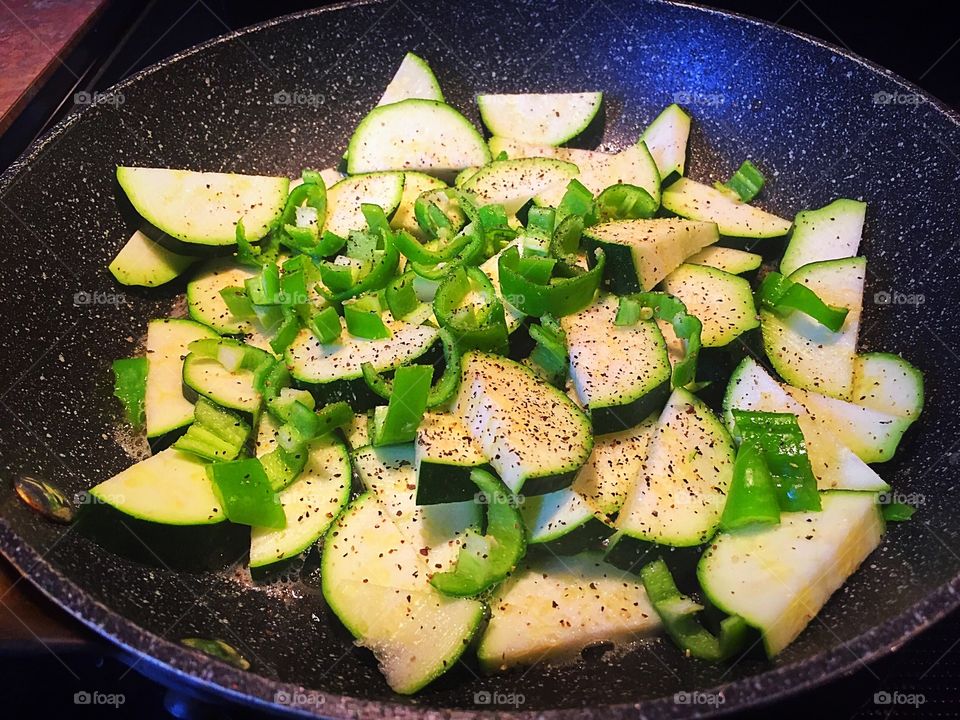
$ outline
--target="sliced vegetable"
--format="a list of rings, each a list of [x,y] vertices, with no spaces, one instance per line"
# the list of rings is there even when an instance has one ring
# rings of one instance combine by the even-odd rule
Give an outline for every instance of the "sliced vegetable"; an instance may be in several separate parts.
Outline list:
[[[771,272],[764,279],[758,291],[758,296],[763,306],[783,316],[795,310],[807,315],[834,332],[838,332],[843,325],[849,309],[826,305],[809,287],[794,281],[777,272]]]
[[[114,385],[114,394],[122,403],[126,420],[135,430],[143,427],[145,419],[145,399],[148,368],[148,359],[145,357],[117,359],[112,365],[115,380]]]
[[[548,145],[559,145],[571,139],[582,132],[596,115],[602,103],[602,92],[584,92],[580,93],[553,93],[501,95],[477,95],[477,102],[483,122],[492,135],[521,139],[527,142]]]
[[[665,209],[679,216],[693,220],[715,222],[721,235],[748,238],[764,238],[781,236],[787,233],[792,225],[789,221],[732,198],[726,193],[713,187],[685,178],[680,178],[663,191],[662,204]]]
[[[374,446],[413,442],[427,406],[433,373],[433,367],[422,365],[409,365],[398,368],[394,376],[389,403],[386,408],[378,407],[374,415],[371,439]],[[372,370],[372,366],[367,365],[364,367]]]
[[[720,530],[732,530],[755,524],[775,524],[780,522],[780,505],[778,499],[777,485],[768,467],[763,448],[755,440],[745,438],[740,444],[733,467],[733,474],[720,522]]]
[[[155,287],[171,281],[192,265],[196,258],[174,253],[155,242],[138,229],[129,239],[110,264],[108,268],[116,280],[124,285],[135,286]]]
[[[207,467],[207,472],[229,520],[234,523],[273,528],[285,528],[286,519],[281,505],[259,460],[255,459],[247,459],[233,462],[212,464]]]
[[[545,283],[540,283],[522,274],[519,250],[514,245],[499,255],[498,266],[501,291],[511,304],[525,314],[539,317],[547,314],[558,317],[574,313],[590,305],[594,298],[602,280],[606,259],[603,251],[596,252],[596,258],[591,270],[587,271],[561,262],[557,263],[558,275]]]
[[[749,202],[757,196],[763,187],[766,179],[750,160],[745,160],[738,169],[725,184],[726,187],[735,192],[742,202]]]

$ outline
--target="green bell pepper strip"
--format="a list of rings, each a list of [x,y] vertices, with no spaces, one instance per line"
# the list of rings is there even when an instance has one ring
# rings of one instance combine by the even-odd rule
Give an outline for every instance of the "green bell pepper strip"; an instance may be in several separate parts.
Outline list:
[[[753,442],[762,450],[768,469],[776,487],[778,503],[782,512],[815,511],[822,509],[816,480],[810,464],[803,435],[795,415],[788,413],[776,413],[736,410],[732,410],[735,439],[742,443]]]
[[[349,405],[343,401],[327,405],[316,413],[299,401],[287,403],[273,399],[268,405],[268,410],[283,423],[277,431],[278,442],[275,449],[259,458],[273,490],[279,491],[295,480],[305,467],[309,454],[308,442],[352,421],[353,413]]]
[[[467,245],[455,256],[451,260],[441,263],[429,265],[410,260],[408,266],[415,274],[426,279],[438,281],[444,278],[457,268],[474,265],[485,258],[486,239],[482,231],[478,231],[476,225],[465,227],[461,234],[469,238]]]
[[[399,230],[394,237],[394,241],[400,253],[412,261],[422,265],[434,265],[450,260],[463,251],[474,239],[473,235],[462,233],[455,235],[448,242],[438,241],[428,244],[422,244],[404,230]]]
[[[749,202],[757,196],[765,184],[765,179],[761,172],[754,166],[750,160],[745,160],[734,174],[724,185],[735,192],[743,202]]]
[[[279,500],[259,460],[252,458],[232,462],[216,463],[207,466],[206,471],[220,500],[227,517],[231,522],[259,527],[281,529],[286,526],[286,518]]]
[[[621,297],[615,324],[624,325],[644,319],[645,313],[632,309],[634,304],[642,308],[650,308],[653,317],[670,323],[677,337],[685,342],[685,357],[674,366],[672,373],[672,387],[685,387],[695,381],[698,357],[701,346],[701,337],[702,325],[699,319],[688,313],[684,304],[676,297],[660,292],[643,292]]]
[[[848,313],[848,309],[826,305],[813,290],[800,283],[796,282],[777,272],[771,272],[764,279],[758,291],[758,296],[763,306],[767,307],[781,315],[787,314],[794,310],[804,313],[835,333],[841,329]]]
[[[478,534],[469,536],[461,547],[454,570],[435,574],[430,579],[430,583],[438,590],[448,595],[460,597],[469,597],[479,594],[507,577],[524,555],[526,550],[526,533],[522,518],[517,507],[517,500],[500,480],[486,471],[475,468],[470,475],[470,479],[479,489],[476,500],[486,505],[486,533],[482,537]]]
[[[720,624],[719,638],[706,630],[697,618],[697,614],[703,607],[682,595],[676,585],[669,569],[663,559],[659,558],[640,569],[640,576],[652,605],[660,617],[667,633],[680,649],[694,658],[717,662],[731,658],[743,649],[748,638],[748,626],[741,616],[727,616]]]
[[[605,189],[596,197],[596,210],[599,222],[634,219],[647,219],[653,217],[659,206],[652,196],[643,188],[629,184],[614,184]]]
[[[328,290],[334,293],[339,293],[349,290],[357,282],[356,275],[357,269],[351,265],[341,265],[331,262],[324,262],[319,265],[319,270],[322,282]]]
[[[339,315],[333,307],[329,306],[318,310],[313,308],[304,320],[304,324],[320,344],[329,344],[335,342],[340,336],[342,332],[342,326]]]
[[[545,285],[549,283],[557,262],[557,258],[546,257],[535,255],[530,256],[521,256],[517,265],[517,272],[527,280],[540,285]]]
[[[881,512],[885,521],[892,522],[902,522],[910,520],[916,511],[916,508],[906,503],[895,502],[888,504],[881,505]]]
[[[568,216],[574,215],[582,218],[587,226],[595,223],[595,217],[596,209],[594,197],[590,190],[579,181],[575,179],[570,181],[556,211],[556,223],[558,224]]]
[[[491,281],[483,271],[475,266],[456,268],[446,276],[437,288],[433,303],[434,313],[440,326],[448,330],[456,338],[461,349],[478,349],[504,353],[508,346],[508,333],[506,325],[504,308]],[[475,287],[483,301],[461,308],[461,303]]]
[[[326,219],[327,205],[326,186],[320,174],[314,171],[304,171],[302,175],[304,182],[291,190],[281,213],[278,225],[282,230],[280,242],[293,250],[309,252],[316,247],[318,240],[318,229],[323,227]],[[309,228],[300,227],[295,223],[297,209],[305,204],[317,211],[316,224]]]
[[[317,290],[328,302],[339,303],[366,293],[379,290],[385,287],[396,274],[400,256],[391,236],[386,236],[384,240],[384,248],[383,252],[364,276],[348,287],[341,290],[332,292],[322,285],[317,285]],[[322,274],[324,266],[321,266]]]
[[[237,286],[232,286],[221,289],[219,294],[224,301],[232,315],[241,320],[253,320],[256,316],[253,305],[246,293],[245,289]]]
[[[451,235],[455,232],[450,218],[437,204],[425,196],[426,192],[416,199],[414,206],[414,214],[418,224],[424,234],[430,238],[437,238]]]
[[[579,215],[569,214],[558,223],[548,246],[550,255],[571,264],[580,251],[580,242],[585,225],[583,217]]]
[[[554,232],[556,221],[556,212],[553,208],[532,206],[528,210],[526,230],[544,238],[550,238]]]
[[[461,379],[461,353],[458,343],[450,331],[440,327],[438,334],[442,342],[445,366],[444,370],[439,380],[432,385],[428,394],[426,407],[432,409],[449,402],[455,394]],[[369,363],[363,363],[361,367],[364,379],[368,387],[375,393],[385,399],[390,400],[393,393],[393,381],[386,378],[374,369],[373,365]]]
[[[117,359],[111,364],[114,375],[114,394],[122,403],[126,420],[135,429],[141,428],[145,420],[145,395],[146,377],[148,369],[148,359],[144,357]]]
[[[310,302],[307,287],[307,273],[303,268],[290,271],[285,269],[280,280],[280,288],[278,299],[282,305],[289,306],[301,305]],[[306,258],[306,256],[301,255],[294,259]]]
[[[238,219],[235,230],[235,239],[237,247],[235,258],[238,264],[253,267],[258,267],[271,263],[275,263],[279,254],[279,234],[271,231],[255,245],[247,240],[242,219]]]
[[[386,287],[384,295],[386,303],[394,319],[401,320],[420,306],[420,302],[414,287],[415,272],[407,271],[393,279]]]
[[[195,404],[194,421],[180,437],[173,443],[173,447],[213,461],[231,461],[237,458],[250,436],[251,426],[238,414],[220,407],[206,398],[200,397]]]
[[[300,318],[297,313],[292,310],[285,307],[285,317],[276,329],[273,336],[269,342],[271,348],[276,354],[281,355],[292,344],[299,334],[302,326]]]
[[[558,322],[548,315],[544,315],[539,324],[531,324],[529,330],[531,337],[536,343],[529,356],[531,361],[541,368],[550,383],[561,388],[565,385],[567,376],[569,359],[565,334]]]
[[[245,292],[253,305],[273,305],[280,304],[280,290],[281,286],[279,269],[276,263],[270,262],[261,266],[260,274],[249,278],[244,281]]]
[[[524,277],[520,271],[520,255],[517,247],[509,247],[500,254],[498,263],[501,291],[504,297],[509,299],[510,304],[525,314],[538,317],[548,314],[558,317],[574,313],[590,305],[600,285],[606,260],[602,250],[597,250],[597,264],[590,270],[585,272],[563,263],[557,263],[558,272],[569,272],[574,277],[556,277],[546,284],[536,283]]]
[[[383,209],[378,205],[371,203],[361,203],[361,211],[367,223],[370,233],[381,238],[392,235],[393,233],[388,219]]]
[[[721,530],[733,530],[753,524],[778,524],[780,520],[780,508],[777,495],[776,485],[769,469],[762,448],[753,440],[745,440],[739,447],[733,467],[732,479],[728,490],[720,524]]]
[[[380,305],[375,296],[367,295],[352,301],[343,303],[343,312],[347,330],[352,336],[368,339],[385,339],[393,335],[383,322]]]
[[[387,407],[379,406],[375,411],[371,440],[374,447],[412,442],[425,412],[433,374],[433,366],[415,364],[402,366],[396,370],[393,381],[393,389]]]
[[[348,257],[356,259],[366,263],[370,263],[375,259],[377,251],[381,249],[382,241],[382,236],[376,233],[356,230],[351,230],[348,234],[347,242],[344,254]]]

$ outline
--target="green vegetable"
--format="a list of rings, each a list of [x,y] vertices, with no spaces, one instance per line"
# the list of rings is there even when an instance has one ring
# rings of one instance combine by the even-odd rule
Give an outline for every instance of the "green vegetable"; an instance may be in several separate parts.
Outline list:
[[[525,314],[538,317],[548,314],[558,317],[574,313],[588,306],[593,300],[600,285],[605,265],[605,256],[602,251],[597,251],[597,263],[589,272],[560,261],[555,264],[556,275],[546,283],[537,283],[521,274],[521,258],[517,247],[509,247],[499,255],[499,276],[502,292],[512,305]]]
[[[729,616],[721,621],[719,637],[715,636],[703,627],[696,616],[704,608],[680,593],[665,562],[660,558],[641,568],[640,576],[652,605],[660,617],[667,632],[673,640],[686,654],[695,658],[712,661],[721,661],[732,657],[742,649],[748,637],[748,626],[740,616]]]
[[[539,324],[531,324],[529,330],[531,337],[536,343],[530,355],[530,359],[541,369],[549,382],[557,387],[563,388],[566,382],[569,358],[566,343],[566,336],[562,328],[555,318],[545,314]]]
[[[503,305],[497,296],[496,291],[487,275],[477,267],[457,267],[447,275],[437,288],[433,303],[434,312],[439,324],[453,334],[462,350],[477,349],[504,353],[508,345],[508,336]],[[477,295],[478,301],[462,305],[463,301],[471,294]]]
[[[720,523],[721,530],[732,530],[756,523],[767,524],[777,524],[780,520],[780,508],[777,495],[777,488],[769,469],[762,448],[753,440],[744,440],[739,447],[733,468],[733,474]]]
[[[426,404],[426,408],[434,408],[449,402],[456,392],[460,382],[461,374],[461,354],[459,346],[453,335],[447,330],[442,328],[438,331],[443,347],[445,367],[440,379],[430,388]],[[361,367],[366,384],[371,390],[384,399],[390,400],[393,393],[393,381],[387,379],[377,372],[370,363],[363,363]]]
[[[278,497],[273,489],[261,463],[256,459],[246,459],[224,463],[213,463],[207,467],[207,473],[213,484],[227,517],[231,522],[259,527],[282,528],[286,527],[286,518]]]
[[[195,404],[194,413],[194,422],[188,427],[186,432],[174,442],[173,447],[213,461],[230,461],[237,458],[250,435],[251,427],[240,415],[223,408],[204,397],[200,397]]]
[[[331,274],[333,266],[329,263],[322,264],[320,268],[323,285],[317,286],[317,290],[328,302],[339,303],[362,294],[383,289],[395,275],[398,266],[400,255],[391,235],[386,235],[384,239],[384,250],[377,253],[372,265],[363,277],[355,281],[350,275],[350,285],[338,286],[336,290],[330,284],[324,270]]]
[[[290,191],[278,224],[282,231],[280,235],[280,242],[293,250],[309,254],[323,255],[328,253],[319,252],[318,242],[319,228],[323,227],[326,218],[327,204],[326,186],[318,172],[306,170],[302,175],[304,182]],[[297,209],[305,205],[316,211],[315,221],[307,227],[301,227],[296,223]]]
[[[895,502],[888,504],[882,505],[881,510],[884,520],[889,521],[896,522],[909,521],[916,512],[916,508],[906,503]]]
[[[375,411],[371,441],[374,446],[389,445],[413,441],[426,409],[433,375],[433,366],[419,365],[408,365],[397,368],[393,381],[393,387],[388,406],[378,406]]]
[[[244,288],[233,286],[221,289],[219,294],[227,306],[231,314],[241,320],[253,320],[256,316],[253,305],[248,296]]]
[[[515,499],[503,483],[488,472],[476,468],[470,475],[470,479],[479,489],[478,500],[486,505],[486,534],[482,536],[478,534],[469,534],[460,550],[454,570],[435,574],[430,581],[433,586],[445,594],[461,597],[477,595],[505,578],[514,568],[526,551],[526,532]]]
[[[762,305],[782,315],[786,315],[795,310],[802,312],[834,332],[841,330],[849,309],[826,305],[814,291],[801,283],[793,281],[778,272],[772,272],[764,278],[758,293]]]
[[[340,317],[333,307],[328,306],[322,309],[311,312],[305,322],[306,326],[321,344],[327,344],[332,343],[338,339],[342,331],[342,326],[340,321]]]
[[[391,333],[384,323],[382,318],[380,305],[375,296],[367,295],[350,302],[344,302],[343,309],[347,331],[353,336],[368,339],[381,339],[391,337]]]
[[[821,506],[816,479],[812,471],[803,436],[795,415],[788,413],[775,413],[737,410],[732,410],[737,438],[741,443],[755,443],[762,452],[777,490],[777,498],[781,511],[787,512],[820,510]]]
[[[670,323],[677,337],[685,342],[685,357],[674,366],[672,374],[672,383],[674,387],[685,387],[695,381],[698,357],[701,346],[701,335],[702,325],[699,319],[687,313],[686,306],[676,297],[660,292],[643,292],[621,297],[615,324],[621,325],[632,324],[645,316],[641,308],[650,308],[653,317]]]
[[[588,225],[595,223],[596,206],[593,195],[588,188],[575,179],[570,181],[564,194],[557,208],[556,221],[558,225],[568,216],[578,216]]]
[[[418,308],[421,304],[414,287],[414,280],[417,275],[410,270],[393,279],[387,286],[384,295],[388,307],[395,320],[401,320]]]
[[[311,405],[289,396],[285,398],[282,393],[268,401],[268,411],[282,423],[277,432],[278,443],[275,449],[261,457],[260,461],[274,491],[279,491],[293,482],[305,467],[309,454],[308,442],[350,422],[353,418],[353,412],[349,405],[343,401],[327,405],[318,412],[313,412]]]
[[[659,206],[656,200],[643,188],[628,184],[616,184],[608,187],[597,196],[596,203],[596,211],[600,222],[635,219],[647,219],[653,217]]]
[[[765,178],[750,160],[745,160],[740,167],[729,180],[725,183],[726,187],[734,191],[743,202],[749,202],[757,196],[763,187],[765,182]]]
[[[286,349],[296,338],[299,334],[301,327],[301,322],[299,316],[294,312],[288,308],[284,308],[284,318],[274,332],[274,336],[269,343],[273,351],[279,355],[283,353]]]
[[[247,240],[242,219],[236,223],[235,238],[237,247],[236,260],[239,264],[254,267],[259,267],[265,264],[272,263],[276,260],[279,250],[275,234],[270,233],[256,245]]]
[[[467,233],[461,233],[452,237],[449,241],[437,240],[427,244],[422,244],[405,230],[399,230],[396,235],[394,241],[400,253],[414,262],[426,265],[435,265],[452,259],[474,240],[474,235]]]
[[[260,274],[247,279],[244,283],[247,296],[254,305],[275,305],[280,303],[280,274],[278,266],[272,261],[261,266]]]
[[[135,429],[139,429],[143,426],[145,419],[145,397],[146,377],[148,369],[148,360],[144,357],[120,359],[113,362],[112,367],[115,379],[114,386],[114,396],[118,398],[123,405],[126,419]]]

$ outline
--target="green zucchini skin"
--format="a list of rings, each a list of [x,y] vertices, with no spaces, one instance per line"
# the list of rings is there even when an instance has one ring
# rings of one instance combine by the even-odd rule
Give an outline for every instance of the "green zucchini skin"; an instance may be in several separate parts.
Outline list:
[[[416,501],[417,505],[429,505],[468,501],[473,500],[477,494],[477,489],[470,479],[471,472],[476,469],[494,472],[488,463],[475,466],[465,466],[427,462],[422,462],[419,467]]]
[[[669,378],[649,392],[629,403],[622,405],[592,408],[590,412],[590,416],[594,432],[597,435],[620,432],[634,427],[655,412],[659,412],[665,405],[671,393],[671,384]]]
[[[596,263],[596,249],[602,249],[606,255],[606,267],[611,269],[605,272],[601,285],[606,291],[618,296],[641,292],[642,288],[634,268],[634,261],[632,251],[629,246],[617,243],[604,242],[585,233],[582,238],[582,243],[585,250],[589,267],[594,267]]]
[[[576,528],[554,539],[542,543],[528,544],[528,552],[536,552],[541,549],[549,554],[564,556],[574,555],[601,547],[603,542],[615,532],[614,528],[606,524],[596,517],[592,517]]]

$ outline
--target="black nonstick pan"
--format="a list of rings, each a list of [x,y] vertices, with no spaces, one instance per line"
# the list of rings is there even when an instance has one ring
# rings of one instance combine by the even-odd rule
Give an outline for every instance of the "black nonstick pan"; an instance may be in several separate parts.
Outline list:
[[[207,43],[147,70],[51,130],[0,178],[0,466],[0,550],[56,603],[123,649],[137,669],[187,687],[274,709],[335,717],[473,717],[479,715],[562,717],[681,717],[752,706],[843,674],[897,647],[957,606],[960,589],[957,379],[960,375],[960,249],[960,121],[946,107],[888,72],[832,47],[770,25],[692,6],[628,0],[512,2],[402,1],[338,6],[274,21]],[[51,480],[72,495],[128,466],[141,441],[116,435],[120,411],[112,396],[111,360],[133,354],[149,319],[171,311],[182,287],[147,292],[116,286],[105,267],[130,232],[117,203],[113,177],[116,164],[297,175],[302,168],[335,165],[354,126],[374,103],[407,50],[429,59],[449,100],[475,119],[474,93],[604,89],[606,122],[588,140],[612,148],[630,144],[661,107],[677,100],[695,116],[688,173],[698,180],[724,179],[747,157],[769,178],[761,206],[786,217],[842,196],[865,199],[869,205],[863,251],[869,259],[862,348],[899,351],[926,373],[927,409],[882,474],[920,507],[913,521],[892,525],[884,543],[777,662],[749,659],[728,667],[687,660],[667,641],[655,641],[626,653],[598,654],[573,665],[536,667],[500,677],[480,677],[461,666],[414,698],[392,695],[367,652],[356,648],[322,601],[314,564],[282,581],[257,585],[242,571],[214,574],[177,573],[124,560],[25,507],[14,494],[13,478],[26,474]],[[181,645],[182,638],[222,639],[250,662],[246,671]],[[708,704],[678,703],[675,693],[696,690],[723,692]]]

